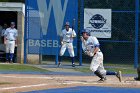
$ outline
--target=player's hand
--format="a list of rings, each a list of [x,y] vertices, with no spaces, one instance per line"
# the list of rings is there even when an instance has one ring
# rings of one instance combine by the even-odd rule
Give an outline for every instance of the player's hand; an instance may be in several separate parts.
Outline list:
[[[80,36],[81,41],[83,41],[83,36]]]
[[[61,41],[61,45],[65,44],[63,43],[65,42]]]
[[[85,42],[84,38],[82,37],[84,36],[80,36],[81,41],[84,42]]]
[[[5,46],[6,45],[6,41],[4,41]]]
[[[70,38],[72,39],[76,37],[75,36],[73,33]]]
[[[95,56],[92,54],[94,53],[92,53],[89,51],[84,51],[85,54],[91,57]]]
[[[88,51],[88,56],[93,57],[94,56],[93,53],[89,52]]]

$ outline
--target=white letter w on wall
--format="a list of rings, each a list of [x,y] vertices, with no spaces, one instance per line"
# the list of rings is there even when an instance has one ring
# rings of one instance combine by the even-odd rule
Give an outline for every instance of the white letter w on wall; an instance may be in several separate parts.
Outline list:
[[[68,2],[68,0],[65,0],[64,5],[62,10],[62,7],[61,0],[50,0],[50,3],[48,5],[50,6],[47,6],[47,4],[46,0],[37,0],[39,11],[40,18],[41,22],[42,31],[43,35],[46,35],[47,33],[50,16],[51,11],[52,7],[54,12],[54,16],[55,22],[57,24],[53,24],[56,25],[57,35],[60,35],[62,29],[63,23],[65,16],[67,6]]]

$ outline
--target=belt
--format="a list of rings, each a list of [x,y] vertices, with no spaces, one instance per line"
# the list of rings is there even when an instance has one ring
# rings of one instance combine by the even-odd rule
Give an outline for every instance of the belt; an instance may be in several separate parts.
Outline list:
[[[71,43],[69,42],[63,41],[63,42],[67,43]]]
[[[16,40],[5,39],[10,41],[14,41]]]

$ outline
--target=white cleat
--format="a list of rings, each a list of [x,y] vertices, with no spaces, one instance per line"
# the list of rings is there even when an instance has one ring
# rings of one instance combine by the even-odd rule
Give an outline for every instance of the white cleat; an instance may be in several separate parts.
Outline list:
[[[116,77],[120,80],[118,81],[122,82],[122,75],[121,71],[118,71],[116,75]]]

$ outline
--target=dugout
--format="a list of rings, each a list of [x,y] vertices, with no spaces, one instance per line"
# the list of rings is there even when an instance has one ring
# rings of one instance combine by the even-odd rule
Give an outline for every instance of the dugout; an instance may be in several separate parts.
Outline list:
[[[13,21],[16,23],[16,27],[18,30],[18,47],[17,45],[15,53],[16,57],[14,61],[15,62],[22,62],[23,58],[23,45],[24,47],[23,43],[24,39],[23,41],[24,37],[23,39],[24,31],[24,21],[25,5],[22,3],[6,2],[0,2],[0,26],[2,27],[5,23],[9,26],[10,26],[10,22]],[[0,41],[0,60],[1,62],[4,61],[5,57],[5,47],[2,41],[2,38]]]

